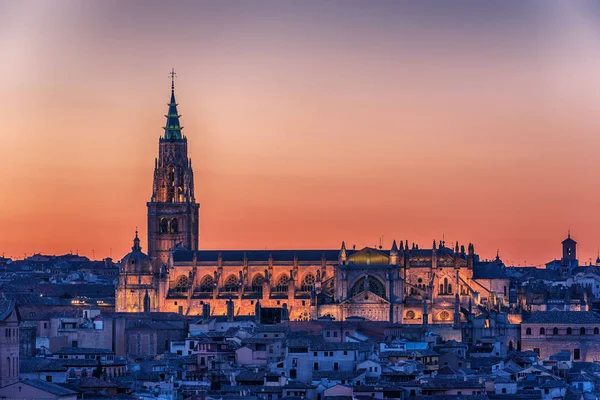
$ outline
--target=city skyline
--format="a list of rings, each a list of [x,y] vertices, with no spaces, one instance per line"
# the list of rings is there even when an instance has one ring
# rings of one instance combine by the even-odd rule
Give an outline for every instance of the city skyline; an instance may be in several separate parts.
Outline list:
[[[169,7],[156,3],[100,4],[66,3],[54,10],[6,2],[7,31],[0,35],[0,48],[14,56],[0,68],[6,133],[0,140],[0,226],[0,252],[16,257],[35,252],[84,254],[119,259],[129,251],[136,225],[145,239],[146,204],[151,194],[151,174],[169,94],[168,70],[177,69],[177,101],[195,172],[196,199],[200,204],[200,249],[339,248],[342,240],[349,246],[378,246],[382,236],[387,250],[395,238],[430,247],[432,239],[474,243],[477,254],[493,259],[498,248],[505,263],[537,265],[560,257],[560,243],[570,230],[579,247],[581,265],[595,259],[600,238],[596,235],[599,174],[594,157],[600,141],[600,117],[594,112],[600,102],[598,7],[589,1],[547,6],[534,2],[524,9],[503,5],[476,6],[471,2],[431,14],[435,1],[422,6],[381,3],[367,12],[354,2],[336,19],[336,4],[281,5],[267,9],[186,3],[173,10],[174,26],[166,26],[163,36],[149,29]],[[143,8],[148,11],[129,26],[128,19]],[[470,18],[455,18],[464,11]]]

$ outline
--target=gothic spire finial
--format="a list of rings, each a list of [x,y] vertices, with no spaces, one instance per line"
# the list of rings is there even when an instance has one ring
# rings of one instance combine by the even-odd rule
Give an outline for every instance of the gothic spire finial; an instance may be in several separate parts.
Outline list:
[[[167,118],[167,122],[164,128],[165,132],[164,138],[170,140],[178,140],[183,138],[182,134],[181,132],[183,128],[180,124],[179,117],[182,116],[178,114],[174,91],[174,82],[176,74],[173,68],[169,74],[171,78],[172,83],[171,88],[171,95],[169,105],[168,114],[164,116]]]

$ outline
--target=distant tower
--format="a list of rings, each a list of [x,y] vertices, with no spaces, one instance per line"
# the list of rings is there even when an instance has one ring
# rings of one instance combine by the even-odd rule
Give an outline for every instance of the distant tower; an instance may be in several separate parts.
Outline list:
[[[571,238],[570,230],[566,239],[562,241],[562,249],[561,270],[564,275],[568,273],[578,266],[578,262],[577,258],[576,251],[577,242]]]
[[[563,253],[562,260],[567,260],[572,261],[577,259],[576,254],[576,248],[577,242],[572,239],[570,235],[570,230],[568,233],[568,237],[564,240],[562,242],[562,247]]]
[[[167,265],[170,253],[178,243],[189,250],[197,250],[199,238],[199,204],[195,203],[192,164],[187,151],[187,138],[183,136],[178,114],[174,91],[174,82],[175,74],[173,70],[170,75],[172,80],[171,93],[164,136],[159,139],[159,154],[155,162],[153,185],[151,200],[147,203],[148,211],[148,253],[152,261],[155,273],[160,271],[161,265]]]

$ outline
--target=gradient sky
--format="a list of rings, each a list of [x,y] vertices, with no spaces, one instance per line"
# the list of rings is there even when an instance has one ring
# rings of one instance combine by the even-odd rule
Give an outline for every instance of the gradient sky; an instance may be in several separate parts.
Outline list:
[[[173,66],[178,74],[176,93],[195,172],[196,196],[201,205],[200,248],[338,248],[342,240],[359,247],[378,245],[381,235],[387,249],[393,238],[414,241],[427,248],[444,234],[447,243],[472,241],[481,257],[491,258],[498,248],[504,261],[511,264],[538,264],[560,256],[560,243],[569,228],[579,244],[580,263],[595,259],[600,240],[600,162],[600,4],[594,1],[318,1],[207,2],[0,0],[0,120],[0,254],[22,258],[25,254],[70,252],[119,259],[128,251],[137,224],[146,247],[146,202],[150,198],[152,173],[169,97],[168,73]]]

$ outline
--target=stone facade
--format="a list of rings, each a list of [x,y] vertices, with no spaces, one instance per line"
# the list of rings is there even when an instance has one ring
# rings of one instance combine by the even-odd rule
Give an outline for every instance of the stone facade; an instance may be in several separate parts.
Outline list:
[[[229,315],[227,303],[231,304],[231,316],[255,315],[265,309],[280,309],[280,319],[307,320],[327,316],[343,320],[349,317],[363,317],[370,320],[401,322],[408,324],[422,324],[425,313],[426,324],[458,326],[463,320],[462,312],[468,308],[476,287],[472,279],[472,264],[475,257],[472,246],[469,254],[442,246],[426,250],[414,248],[407,250],[403,243],[399,250],[395,243],[390,251],[372,248],[348,251],[343,243],[340,250],[249,250],[243,251],[189,250],[179,247],[171,253],[168,266],[159,273],[150,274],[146,271],[130,269],[131,253],[125,257],[117,291],[117,311],[134,312],[146,309],[135,304],[146,303],[148,311],[165,311],[188,315]],[[146,300],[142,302],[142,289]]]
[[[592,362],[600,359],[600,318],[596,313],[575,311],[547,311],[547,312],[534,312],[529,319],[523,321],[521,325],[521,336],[522,350],[532,350],[539,354],[541,359],[567,349],[571,354],[573,361],[579,361]]]
[[[19,353],[20,349],[19,328],[19,318],[16,310],[14,301],[4,300],[0,300],[0,387],[4,387],[19,381]]]

